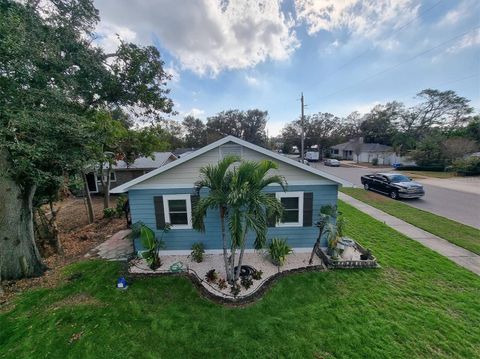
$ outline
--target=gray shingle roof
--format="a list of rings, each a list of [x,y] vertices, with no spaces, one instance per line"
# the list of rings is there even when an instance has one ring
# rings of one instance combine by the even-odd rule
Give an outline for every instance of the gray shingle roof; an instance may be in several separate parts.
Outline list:
[[[386,152],[393,151],[393,147],[385,145],[376,143],[362,143],[361,146],[361,152]],[[336,149],[340,151],[346,150],[350,150],[354,151],[357,144],[357,142],[355,141],[347,141],[349,142],[342,143],[331,147],[332,149]]]
[[[152,169],[160,167],[167,163],[169,159],[175,160],[177,157],[173,153],[169,152],[155,152],[153,155],[154,158],[148,157],[141,157],[136,159],[133,164],[127,167],[127,163],[122,160],[117,162],[113,167],[116,170],[139,169]]]

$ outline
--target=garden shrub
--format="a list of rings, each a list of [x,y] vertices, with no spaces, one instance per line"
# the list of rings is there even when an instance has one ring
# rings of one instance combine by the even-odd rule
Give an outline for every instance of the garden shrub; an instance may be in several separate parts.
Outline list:
[[[117,212],[115,208],[106,208],[103,210],[103,214],[104,218],[112,218],[116,216]]]
[[[277,238],[273,238],[270,243],[268,247],[268,252],[273,264],[279,266],[283,265],[288,254],[292,253],[292,249],[287,243],[286,239]]]
[[[373,164],[371,165],[377,166],[378,164],[378,158],[373,158],[371,162]]]
[[[203,261],[203,257],[205,250],[204,251],[204,246],[202,242],[197,242],[193,244],[191,248],[192,249],[191,256],[194,261],[198,263],[202,262]]]
[[[457,160],[458,161],[453,162],[452,167],[458,174],[469,176],[467,175],[476,175],[480,174],[480,157],[469,157],[469,158]]]

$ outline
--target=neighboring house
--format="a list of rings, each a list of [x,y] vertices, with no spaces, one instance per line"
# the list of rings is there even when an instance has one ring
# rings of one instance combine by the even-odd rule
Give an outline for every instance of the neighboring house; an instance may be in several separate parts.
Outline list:
[[[350,140],[347,142],[330,147],[330,157],[345,160],[349,160],[359,162],[371,163],[374,158],[378,158],[378,165],[391,165],[395,163],[411,164],[412,162],[406,158],[397,155],[391,146],[375,143],[364,143],[362,137]]]
[[[192,229],[192,208],[197,198],[194,189],[195,182],[200,178],[200,169],[207,165],[215,165],[223,157],[230,154],[238,155],[247,160],[257,160],[270,159],[279,165],[278,173],[284,176],[288,184],[288,191],[284,193],[280,186],[274,185],[267,187],[266,192],[274,194],[281,200],[289,214],[290,222],[269,223],[268,238],[277,237],[286,238],[292,247],[297,249],[306,248],[311,249],[318,235],[318,229],[315,225],[322,205],[337,203],[338,186],[350,184],[332,175],[301,164],[289,158],[232,136],[228,136],[175,161],[111,190],[112,193],[128,193],[131,213],[133,222],[141,221],[156,231],[159,237],[166,223],[170,223],[171,229],[162,236],[166,243],[166,250],[184,251],[180,253],[189,253],[194,242],[202,242],[208,251],[216,251],[221,249],[219,214],[217,210],[211,210],[207,213],[204,234]],[[246,248],[252,248],[254,237],[249,237]],[[204,196],[209,192],[202,190],[199,196]]]
[[[171,152],[155,152],[152,157],[139,157],[131,165],[122,160],[116,162],[111,173],[111,188],[121,185],[141,176],[151,171],[167,164],[177,159],[177,157]],[[101,192],[102,190],[101,180],[98,173],[92,172],[87,174],[87,180],[90,192],[93,193]],[[106,175],[107,171],[104,169],[104,180],[106,181]]]

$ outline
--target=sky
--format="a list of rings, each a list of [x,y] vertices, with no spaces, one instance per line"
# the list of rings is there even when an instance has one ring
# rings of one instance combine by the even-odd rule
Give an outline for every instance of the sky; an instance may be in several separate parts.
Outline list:
[[[143,45],[154,45],[159,49],[166,68],[172,79],[168,83],[179,121],[189,113],[203,120],[223,110],[256,108],[269,111],[267,127],[269,136],[278,135],[285,124],[298,118],[301,110],[300,97],[303,91],[306,106],[305,115],[327,111],[338,116],[346,116],[353,111],[368,112],[373,106],[395,100],[411,106],[418,102],[414,95],[426,88],[452,90],[469,99],[476,112],[480,112],[480,0],[475,0],[248,0],[94,0],[102,18],[96,30],[97,44],[111,51],[118,45],[118,37]]]

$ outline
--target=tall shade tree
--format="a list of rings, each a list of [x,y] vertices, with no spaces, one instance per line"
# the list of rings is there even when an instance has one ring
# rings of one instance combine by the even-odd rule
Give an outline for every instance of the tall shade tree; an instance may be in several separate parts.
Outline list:
[[[279,168],[275,162],[268,160],[261,161],[244,161],[237,167],[233,170],[228,197],[228,203],[231,209],[229,215],[229,228],[232,242],[230,266],[230,274],[233,278],[234,286],[239,279],[244,253],[246,247],[248,234],[252,231],[255,235],[254,248],[259,250],[265,246],[268,227],[266,219],[271,217],[280,218],[283,212],[283,207],[280,201],[275,197],[265,192],[267,185],[280,185],[285,192],[287,184],[283,176],[276,174],[272,175],[268,173]],[[237,266],[237,270],[234,273],[236,253],[237,248],[240,250]]]
[[[68,0],[22,1],[0,0],[0,173],[0,192],[3,196],[0,205],[0,247],[1,277],[7,279],[39,275],[45,270],[34,240],[32,217],[32,205],[37,187],[52,178],[58,179],[74,167],[83,170],[91,155],[83,140],[90,135],[86,129],[90,112],[105,108],[131,107],[137,114],[160,118],[163,113],[173,112],[173,102],[167,97],[166,80],[170,79],[163,69],[163,63],[157,49],[153,47],[141,47],[123,41],[115,52],[107,54],[101,49],[93,45],[93,30],[100,18],[92,0]]]
[[[209,209],[214,209],[218,210],[220,220],[221,232],[221,238],[223,249],[224,262],[227,278],[230,282],[233,277],[229,271],[228,252],[228,246],[226,234],[225,220],[229,212],[228,199],[230,188],[232,173],[229,169],[234,163],[240,161],[240,157],[236,156],[227,156],[215,165],[208,165],[200,169],[200,175],[201,179],[195,184],[195,191],[199,194],[202,189],[208,190],[208,196],[199,199],[193,210],[193,227],[201,232],[205,231],[204,220]]]

